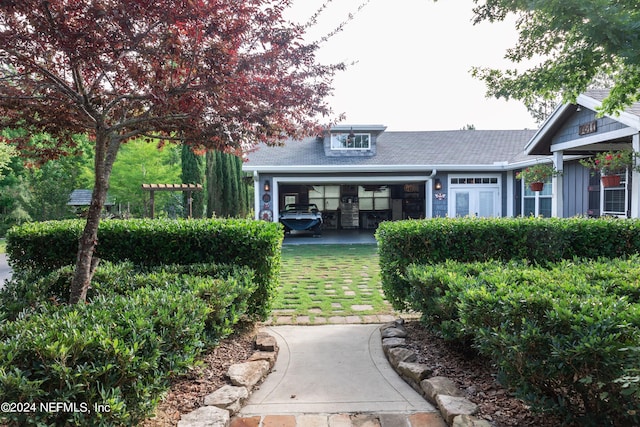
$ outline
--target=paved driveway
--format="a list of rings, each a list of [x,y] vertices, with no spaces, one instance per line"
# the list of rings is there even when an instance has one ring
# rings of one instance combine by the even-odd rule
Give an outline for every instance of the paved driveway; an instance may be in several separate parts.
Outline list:
[[[1,288],[4,284],[5,280],[7,280],[11,278],[11,269],[8,264],[7,261],[6,254],[0,254],[0,286]]]

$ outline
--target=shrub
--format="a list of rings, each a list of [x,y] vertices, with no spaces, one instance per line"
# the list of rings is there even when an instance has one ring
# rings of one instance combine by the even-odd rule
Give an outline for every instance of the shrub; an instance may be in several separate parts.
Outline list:
[[[97,258],[115,263],[128,261],[139,267],[144,266],[152,267],[170,264],[200,264],[204,263],[231,264],[248,267],[254,271],[257,286],[248,303],[248,315],[255,319],[264,319],[270,311],[273,297],[277,288],[280,269],[280,257],[283,234],[281,224],[260,221],[229,219],[175,220],[136,219],[132,220],[106,220],[101,222],[98,234]],[[42,276],[64,266],[74,264],[78,242],[84,223],[80,220],[69,220],[26,224],[11,229],[7,234],[7,249],[14,271],[19,275],[31,269]]]
[[[412,264],[436,264],[451,260],[466,262],[525,260],[530,263],[543,265],[576,258],[586,258],[590,259],[626,257],[640,252],[640,220],[599,219],[515,218],[435,218],[427,220],[412,220],[381,223],[376,233],[379,249],[382,284],[386,296],[396,309],[404,309],[408,306],[411,287],[405,278],[406,268]]]
[[[520,396],[544,410],[552,410],[563,414],[568,422],[578,422],[582,425],[636,425],[639,420],[640,397],[637,392],[637,359],[632,356],[640,343],[640,303],[638,299],[639,257],[635,256],[628,259],[590,261],[568,260],[544,267],[518,262],[502,263],[494,261],[470,263],[448,262],[436,265],[413,265],[407,269],[407,280],[412,287],[412,308],[421,311],[427,324],[440,330],[445,338],[471,342],[479,352],[491,358],[500,370],[502,380],[516,389]]]
[[[117,295],[96,297],[91,304],[56,307],[50,304],[43,306],[40,312],[15,321],[0,323],[0,393],[7,402],[62,402],[75,403],[82,412],[68,412],[2,413],[0,420],[25,425],[135,425],[153,411],[163,390],[167,388],[170,375],[182,371],[193,363],[202,346],[205,320],[210,311],[202,299],[173,286],[162,289],[142,288],[127,296]],[[101,404],[108,408],[108,412],[95,413],[93,404]]]
[[[136,268],[129,262],[117,264],[103,262],[97,267],[87,298],[89,302],[100,296],[131,295],[141,289],[148,287],[160,289],[178,289],[182,292],[192,293],[207,303],[209,311],[206,323],[206,331],[210,340],[216,341],[230,334],[233,326],[248,312],[248,300],[256,288],[253,271],[246,267],[210,264],[180,265],[172,265],[160,267]],[[0,292],[0,316],[10,320],[36,313],[49,304],[61,304],[68,300],[69,288],[73,273],[73,267],[67,265],[40,278],[26,277],[12,279]]]

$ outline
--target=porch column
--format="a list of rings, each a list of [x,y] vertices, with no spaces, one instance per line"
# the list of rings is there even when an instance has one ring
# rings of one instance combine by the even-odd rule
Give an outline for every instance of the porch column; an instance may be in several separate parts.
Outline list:
[[[553,161],[554,167],[558,172],[558,174],[552,178],[552,217],[557,217],[562,218],[564,215],[563,209],[564,205],[563,198],[563,151],[557,151],[553,153]]]
[[[636,166],[632,172],[631,195],[631,218],[640,218],[640,173],[636,170],[638,165],[640,165],[640,161],[636,156],[634,159],[634,166]],[[632,136],[632,143],[633,151],[640,154],[640,134],[637,133]]]

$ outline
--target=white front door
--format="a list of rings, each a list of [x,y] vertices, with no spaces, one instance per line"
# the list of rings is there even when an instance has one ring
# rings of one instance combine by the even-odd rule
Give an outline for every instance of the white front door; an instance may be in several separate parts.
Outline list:
[[[498,183],[498,179],[494,178],[487,182],[486,178],[478,182],[478,177],[474,181],[469,179],[456,178],[451,180],[450,189],[449,210],[450,216],[457,217],[471,216],[482,217],[497,217],[501,216],[501,208],[500,187]],[[473,185],[468,183],[473,182]]]

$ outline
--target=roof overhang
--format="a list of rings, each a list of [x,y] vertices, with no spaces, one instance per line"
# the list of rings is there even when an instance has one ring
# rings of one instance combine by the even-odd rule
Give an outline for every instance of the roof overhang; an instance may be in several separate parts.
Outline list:
[[[525,154],[530,155],[547,155],[555,151],[565,150],[580,147],[586,147],[590,145],[607,141],[611,141],[640,132],[640,117],[624,111],[614,115],[603,115],[628,126],[628,128],[608,133],[597,134],[590,137],[582,138],[564,143],[557,146],[551,147],[551,142],[552,138],[568,118],[575,113],[577,107],[581,106],[597,112],[602,107],[602,102],[584,94],[577,96],[576,104],[568,103],[558,106],[537,131],[525,147]],[[606,148],[599,145],[600,148]]]
[[[290,175],[315,173],[318,174],[337,174],[344,176],[354,173],[409,173],[413,172],[420,173],[429,172],[433,170],[440,172],[500,172],[513,170],[539,163],[548,163],[552,161],[551,156],[545,156],[519,162],[498,162],[491,164],[482,165],[472,164],[440,164],[418,165],[353,165],[349,166],[341,165],[324,165],[320,166],[314,165],[257,166],[243,165],[243,170],[247,172],[252,172],[255,174],[267,174],[271,175],[284,174]],[[572,156],[565,156],[566,159],[571,160]]]

